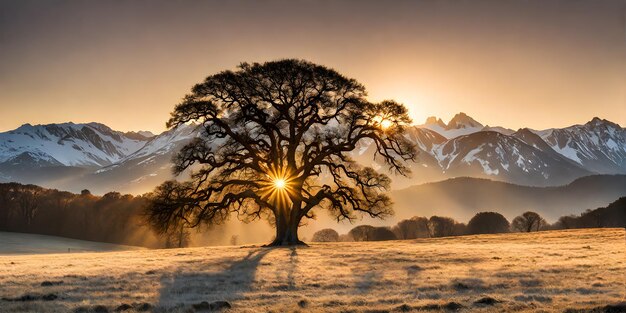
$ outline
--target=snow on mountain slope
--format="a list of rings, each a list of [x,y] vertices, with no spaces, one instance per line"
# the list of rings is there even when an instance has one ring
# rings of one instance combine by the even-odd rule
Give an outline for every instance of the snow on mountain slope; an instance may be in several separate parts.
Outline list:
[[[442,173],[437,161],[433,156],[433,150],[448,140],[436,132],[426,128],[414,127],[409,127],[406,132],[405,136],[416,146],[418,153],[416,161],[405,163],[406,166],[411,169],[412,175],[408,177],[397,175],[387,172],[383,161],[380,157],[374,158],[376,152],[376,148],[371,141],[367,140],[360,141],[351,156],[356,162],[362,165],[371,167],[379,171],[386,172],[392,179],[393,188],[401,188],[410,186],[419,183],[440,180],[445,178]]]
[[[174,178],[172,171],[172,159],[179,150],[192,139],[198,136],[199,132],[196,124],[188,124],[166,131],[147,142],[145,146],[115,163],[99,169],[92,173],[81,178],[82,184],[95,193],[103,193],[112,190],[127,192],[138,194],[147,192],[164,181]]]
[[[555,151],[540,137],[527,129],[522,129],[507,135],[502,132],[481,130],[449,139],[428,128],[418,126],[407,129],[406,137],[418,147],[418,158],[416,162],[410,162],[406,164],[413,172],[412,178],[393,177],[393,188],[399,188],[413,184],[460,176],[481,177],[523,184],[540,186],[564,184],[584,175],[588,175],[593,173]],[[357,161],[381,171],[383,165],[371,160],[374,154],[374,147],[368,147],[364,144],[358,148],[361,152]],[[440,124],[435,118],[429,118],[433,125]],[[482,127],[468,121],[468,127]],[[459,125],[459,118],[453,125]]]
[[[171,155],[178,150],[191,139],[198,136],[197,125],[193,124],[185,124],[173,129],[166,131],[147,142],[142,148],[128,155],[114,164],[111,165],[98,170],[98,172],[104,172],[115,168],[123,164],[130,163],[141,164],[147,162],[160,155]]]
[[[522,128],[512,134],[511,135],[531,146],[545,152],[552,152],[556,153],[540,136],[536,134],[531,130],[527,128]]]
[[[494,131],[482,131],[472,134],[458,137],[450,140],[436,149],[435,154],[443,171],[453,177],[463,176],[482,177],[489,177],[515,183],[534,185],[545,185],[566,183],[578,177],[591,173],[565,160],[556,154],[540,150],[513,136],[508,136]]]
[[[438,133],[434,131],[427,129],[422,129],[415,127],[413,127],[408,129],[405,136],[412,142],[417,145],[420,150],[427,152],[432,152],[434,148],[443,143],[447,140],[447,139]]]
[[[539,186],[564,184],[582,176],[593,174],[594,172],[559,153],[539,135],[528,129],[521,129],[508,135],[503,131],[485,131],[486,127],[463,114],[458,114],[448,128],[472,129],[472,133],[449,139],[431,129],[418,126],[408,128],[405,136],[416,145],[418,152],[417,161],[406,164],[413,172],[411,177],[392,176],[394,189],[419,183],[461,176],[483,177],[516,183]],[[185,126],[178,129],[169,131],[156,137],[143,148],[114,164],[99,171],[99,175],[112,171],[110,175],[123,176],[133,172],[131,181],[138,186],[144,182],[162,180],[171,178],[171,158],[188,140],[199,134],[191,127]],[[381,159],[373,159],[375,149],[370,142],[362,141],[351,155],[359,163],[385,172]],[[608,128],[607,133],[617,133],[619,127],[614,124]],[[442,120],[429,119],[432,124],[441,126]],[[625,144],[616,137],[617,147],[625,148]]]
[[[542,131],[532,131],[538,135],[558,153],[587,169],[599,173],[626,173],[626,130],[618,125],[609,121],[595,117],[589,122],[583,125],[576,125],[561,129],[550,129]]]
[[[34,125],[26,124],[12,131],[0,133],[0,162],[6,166],[32,164],[36,166],[50,166],[99,167],[108,165],[121,159],[125,156],[140,149],[149,139],[136,133],[128,135],[111,129],[103,124],[93,123],[84,124],[65,123],[61,124]]]
[[[409,127],[405,135],[418,149],[417,161],[405,164],[412,170],[412,177],[392,176],[392,189],[459,176],[481,177],[521,184],[546,186],[566,183],[578,177],[598,173],[618,174],[626,172],[626,131],[617,124],[595,118],[591,122],[562,129],[551,129],[540,131],[521,129],[515,132],[499,127],[484,126],[461,112],[447,126],[442,120],[430,117],[426,122],[430,127],[419,126]],[[172,179],[172,158],[189,140],[200,135],[196,125],[184,125],[150,138],[145,137],[146,132],[126,133],[114,131],[101,124],[67,124],[25,125],[13,131],[0,134],[0,181],[16,181],[75,191],[86,188],[95,193],[104,193],[112,190],[135,193],[146,192],[167,179]],[[355,161],[385,172],[383,161],[374,157],[375,148],[369,141],[361,141],[351,155]],[[450,137],[455,132],[468,134],[448,138],[431,128],[438,128]]]
[[[3,167],[28,167],[37,168],[53,166],[62,166],[64,165],[51,156],[43,152],[37,151],[33,152],[27,151],[14,156],[12,156],[5,160],[1,165]]]

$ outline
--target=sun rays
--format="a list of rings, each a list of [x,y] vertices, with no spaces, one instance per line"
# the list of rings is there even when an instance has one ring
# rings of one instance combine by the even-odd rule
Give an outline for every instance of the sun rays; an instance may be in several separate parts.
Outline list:
[[[285,188],[286,184],[285,180],[282,178],[277,178],[275,179],[274,180],[274,185],[276,189],[281,189]]]
[[[266,178],[261,183],[261,194],[262,198],[282,209],[288,208],[291,203],[290,195],[293,195],[295,191],[293,187],[293,182],[294,178],[287,167],[276,166],[272,165],[266,172]]]

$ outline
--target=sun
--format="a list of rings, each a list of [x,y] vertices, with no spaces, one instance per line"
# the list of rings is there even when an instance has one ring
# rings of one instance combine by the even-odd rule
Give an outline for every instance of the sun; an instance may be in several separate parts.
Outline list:
[[[376,116],[378,117],[374,117],[373,121],[383,130],[387,130],[388,128],[392,127],[394,123],[390,120],[382,116]]]
[[[274,184],[275,188],[280,189],[284,189],[286,187],[286,183],[285,179],[281,178],[275,178],[274,180]]]
[[[296,195],[295,184],[295,177],[290,169],[286,167],[272,164],[265,169],[265,175],[259,182],[259,190],[262,199],[282,208],[288,208],[291,203],[291,198]]]
[[[392,121],[391,121],[387,119],[382,119],[381,123],[380,121],[380,126],[382,129],[386,129],[392,126],[393,125]]]

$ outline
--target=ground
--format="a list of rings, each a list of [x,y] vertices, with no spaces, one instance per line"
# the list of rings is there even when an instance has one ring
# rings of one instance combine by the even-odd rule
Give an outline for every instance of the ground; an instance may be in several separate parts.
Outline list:
[[[157,312],[190,312],[209,306],[200,302],[228,301],[234,312],[328,312],[443,311],[456,308],[461,312],[473,311],[562,312],[567,309],[591,308],[617,304],[626,300],[626,249],[624,229],[591,229],[518,234],[486,235],[400,241],[353,243],[326,243],[294,248],[220,247],[112,252],[0,256],[0,298],[0,312],[65,312],[112,311],[125,302],[136,309],[148,309]]]

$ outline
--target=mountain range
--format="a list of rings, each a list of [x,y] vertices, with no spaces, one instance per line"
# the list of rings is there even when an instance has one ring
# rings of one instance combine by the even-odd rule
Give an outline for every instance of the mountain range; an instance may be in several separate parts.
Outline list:
[[[410,178],[392,176],[394,189],[457,177],[476,177],[529,186],[553,186],[567,184],[580,177],[596,174],[626,174],[626,130],[619,125],[603,119],[595,118],[584,124],[567,127],[536,130],[525,128],[514,130],[498,127],[485,126],[464,113],[458,113],[447,124],[435,117],[429,117],[424,124],[409,127],[405,136],[416,145],[419,152],[418,161],[407,164],[414,172]],[[157,135],[147,132],[120,132],[98,123],[77,124],[65,123],[61,124],[35,125],[26,124],[14,130],[0,133],[0,181],[17,181],[77,192],[84,188],[96,193],[104,193],[112,190],[136,194],[146,192],[164,180],[171,178],[171,158],[183,145],[200,134],[195,125],[184,125]],[[356,161],[382,171],[386,170],[374,157],[374,147],[367,142],[361,142],[351,155]]]
[[[406,136],[416,145],[419,153],[417,162],[407,164],[412,170],[412,178],[393,177],[395,189],[456,177],[471,177],[484,178],[529,186],[549,186],[564,185],[580,177],[596,174],[626,174],[626,130],[619,125],[606,120],[595,118],[582,125],[575,125],[560,129],[537,130],[522,128],[516,131],[500,127],[485,126],[463,113],[459,113],[446,124],[440,119],[429,117],[424,124],[409,128]],[[377,168],[383,167],[374,160],[375,148],[363,144],[356,152],[354,158],[361,163]]]

